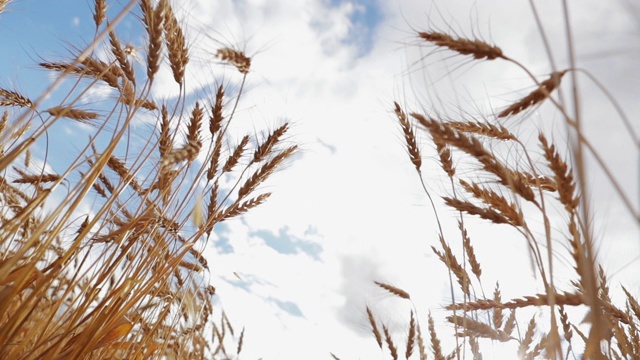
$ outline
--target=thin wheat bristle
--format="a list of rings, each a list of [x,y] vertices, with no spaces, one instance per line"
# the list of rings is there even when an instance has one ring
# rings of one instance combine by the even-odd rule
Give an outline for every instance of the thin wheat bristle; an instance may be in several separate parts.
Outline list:
[[[397,287],[385,283],[377,282],[379,281],[374,281],[375,284],[381,288],[401,298],[405,299],[410,300],[410,294],[405,291]]]
[[[506,117],[511,115],[515,115],[540,103],[549,97],[554,90],[559,87],[563,76],[568,70],[560,71],[552,73],[550,77],[542,82],[538,87],[538,88],[526,96],[509,106],[498,114],[497,117],[500,118]]]
[[[251,64],[251,58],[247,57],[243,52],[229,48],[219,49],[216,53],[217,57],[224,61],[226,61],[235,66],[239,72],[245,75],[249,72]]]
[[[371,310],[367,305],[366,307],[367,317],[372,329],[372,331],[377,342],[381,350],[383,345],[382,340],[382,336],[377,326],[375,319]]]
[[[50,108],[44,111],[55,117],[63,117],[79,121],[84,121],[97,119],[100,115],[96,113],[69,107],[69,106],[62,105]]]
[[[472,40],[461,38],[455,38],[447,34],[432,31],[430,32],[419,32],[418,36],[424,40],[430,42],[439,47],[445,47],[453,51],[463,55],[470,55],[477,59],[482,59],[491,60],[499,58],[507,59],[499,47],[491,45],[479,40]]]
[[[175,16],[171,7],[167,4],[165,7],[163,24],[165,32],[165,39],[167,43],[167,49],[170,66],[171,67],[174,79],[179,85],[183,84],[184,75],[186,66],[189,60],[188,47],[182,30]]]
[[[14,91],[7,90],[0,87],[0,106],[15,106],[29,108],[33,107],[32,101],[26,97]]]
[[[421,157],[418,145],[417,144],[416,135],[412,125],[408,120],[406,114],[402,110],[397,102],[394,102],[394,111],[400,123],[404,136],[407,148],[408,153],[411,161],[415,167],[419,174],[420,173],[421,163]]]

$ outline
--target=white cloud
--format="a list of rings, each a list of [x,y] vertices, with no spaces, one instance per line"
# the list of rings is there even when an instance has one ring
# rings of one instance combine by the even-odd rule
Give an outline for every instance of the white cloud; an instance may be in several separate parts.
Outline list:
[[[379,355],[364,316],[364,305],[369,304],[387,320],[407,317],[410,307],[389,297],[370,283],[374,280],[385,281],[410,291],[424,325],[427,308],[440,318],[444,313],[440,308],[449,298],[446,272],[429,247],[437,244],[437,230],[431,209],[405,153],[402,137],[391,113],[391,101],[400,100],[414,110],[434,105],[459,117],[459,108],[488,110],[504,105],[495,103],[495,95],[506,103],[521,95],[512,90],[532,86],[525,73],[514,66],[498,61],[480,64],[428,47],[405,47],[417,43],[408,25],[421,29],[433,28],[491,40],[512,57],[521,59],[541,77],[550,72],[529,8],[520,3],[475,3],[466,7],[443,2],[429,8],[422,1],[378,4],[386,16],[373,36],[372,50],[360,57],[357,45],[346,41],[354,25],[349,21],[357,6],[347,2],[331,6],[328,1],[194,1],[183,9],[186,16],[196,17],[198,28],[190,31],[194,43],[205,48],[192,54],[193,65],[199,65],[186,82],[194,86],[204,85],[216,49],[225,46],[238,47],[254,57],[248,81],[249,92],[244,95],[238,119],[250,127],[272,126],[284,117],[294,121],[292,141],[302,144],[302,156],[262,187],[274,193],[269,202],[242,218],[228,222],[220,235],[234,251],[208,251],[215,286],[232,321],[247,326],[246,358],[283,359],[325,359],[331,350],[343,358],[368,358]],[[486,275],[485,291],[490,292],[499,278],[505,299],[541,291],[539,281],[531,278],[525,242],[516,232],[469,219],[468,224]],[[611,225],[596,228],[601,239],[627,244],[639,234],[626,227],[617,201],[599,176],[594,174],[594,202],[603,201],[612,212],[596,209]],[[623,21],[588,31],[584,24],[594,24],[587,5],[573,9],[578,44],[594,52],[589,38],[601,32],[623,32],[630,28]],[[321,245],[319,260],[303,251],[280,253],[255,231],[260,230]],[[606,150],[610,145],[620,153],[624,147],[595,132],[592,136],[619,174],[627,174],[630,159]],[[425,182],[434,194],[448,191],[430,154],[425,160]],[[562,32],[559,8],[542,17],[549,35]],[[165,96],[172,80],[170,73],[160,73],[155,83],[158,96]],[[439,209],[447,233],[456,229],[451,210]],[[626,86],[622,65],[602,75]],[[567,64],[561,39],[553,37],[559,64]],[[449,69],[433,59],[415,63],[422,53],[449,60]],[[619,279],[628,279],[639,266],[632,264],[620,269]],[[624,255],[602,243],[601,252],[606,259]],[[620,17],[617,8],[599,2],[601,12]],[[625,187],[636,195],[637,175],[625,179]],[[637,244],[615,246],[628,254],[639,254]],[[224,79],[234,81],[240,76],[233,68],[225,68]],[[633,109],[632,96],[620,93],[620,100]],[[530,140],[535,141],[536,129],[522,123],[521,133],[534,130]],[[556,248],[561,263],[567,263],[564,247]],[[547,123],[557,134],[562,139],[562,125]],[[598,130],[598,120],[589,118],[589,128]],[[401,321],[391,327],[402,337],[404,329],[398,328]],[[600,103],[593,106],[594,113],[604,112]],[[592,71],[602,72],[604,65],[596,64]],[[444,88],[443,92],[434,95],[433,88]],[[425,152],[432,150],[424,138]],[[440,337],[450,338],[444,328]],[[562,279],[561,285],[568,286],[568,279]],[[428,98],[422,86],[431,91]]]

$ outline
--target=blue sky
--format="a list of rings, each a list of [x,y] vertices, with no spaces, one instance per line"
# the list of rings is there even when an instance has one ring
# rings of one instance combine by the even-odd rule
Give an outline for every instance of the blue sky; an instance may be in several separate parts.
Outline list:
[[[410,292],[424,324],[427,310],[442,318],[449,295],[446,273],[429,248],[437,242],[435,223],[427,201],[404,150],[403,139],[390,111],[394,99],[414,110],[436,108],[453,116],[461,116],[462,110],[493,109],[531,88],[531,82],[518,68],[486,63],[477,64],[418,44],[411,29],[448,29],[490,40],[542,77],[550,72],[527,2],[426,1],[250,0],[191,0],[176,3],[176,13],[192,25],[186,33],[201,50],[194,51],[186,84],[194,89],[208,84],[205,75],[215,68],[216,74],[232,81],[235,73],[212,62],[211,55],[220,44],[238,46],[255,55],[238,119],[250,128],[272,128],[285,118],[293,121],[291,141],[300,143],[304,152],[264,187],[274,194],[268,203],[247,215],[219,226],[206,251],[211,269],[210,277],[232,322],[247,328],[246,359],[326,359],[330,351],[345,359],[380,357],[364,315],[365,304],[375,309],[399,337],[411,306],[395,300],[373,285],[374,280],[392,283]],[[15,0],[0,18],[0,45],[6,55],[0,56],[0,86],[16,88],[33,98],[48,84],[43,72],[33,65],[42,57],[58,59],[66,57],[69,43],[81,47],[93,38],[92,4],[82,1]],[[640,110],[637,67],[638,45],[631,45],[622,53],[617,38],[638,39],[637,25],[617,2],[585,1],[573,9],[581,65],[600,77],[631,115]],[[639,270],[639,234],[599,172],[590,167],[597,232],[602,263],[613,271],[613,282],[632,281]],[[490,291],[498,278],[505,298],[532,293],[539,285],[528,270],[526,244],[512,231],[471,220]],[[589,81],[584,81],[589,119],[586,133],[603,153],[633,198],[638,199],[638,160],[621,126],[610,118],[611,108]],[[534,141],[541,126],[563,139],[563,127],[552,113],[543,125],[518,124],[518,131]],[[424,160],[429,166],[425,181],[433,192],[447,192],[439,176],[433,153]],[[169,72],[159,73],[153,95],[160,98],[176,95]],[[543,19],[550,35],[561,33],[560,8],[548,8]],[[140,40],[135,18],[127,18],[119,29],[120,38],[134,43]],[[54,136],[87,136],[87,131],[64,124]],[[561,37],[551,37],[560,63],[566,64]],[[70,151],[74,145],[69,141],[59,151]],[[114,3],[108,14],[112,17],[119,5]],[[613,21],[597,20],[603,13]],[[426,152],[431,150],[426,139],[422,139]],[[536,121],[549,114],[533,114]],[[449,67],[442,66],[441,59],[449,60]],[[92,106],[100,107],[98,94]],[[452,212],[441,207],[442,216]],[[613,56],[594,57],[598,52]]]

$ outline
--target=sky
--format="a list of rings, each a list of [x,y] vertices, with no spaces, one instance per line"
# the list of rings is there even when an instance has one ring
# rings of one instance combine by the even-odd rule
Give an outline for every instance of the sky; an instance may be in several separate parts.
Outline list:
[[[208,277],[217,290],[219,305],[235,325],[247,329],[242,359],[328,359],[331,352],[344,359],[381,358],[366,318],[365,306],[370,306],[398,339],[403,338],[409,311],[415,309],[424,328],[429,310],[438,320],[448,314],[441,308],[450,301],[447,273],[430,249],[437,244],[437,229],[432,210],[406,153],[401,131],[393,114],[393,100],[412,111],[445,114],[452,118],[502,107],[532,89],[531,80],[516,66],[494,62],[477,62],[426,46],[416,39],[415,30],[440,30],[495,43],[542,79],[552,72],[527,0],[506,1],[244,0],[188,0],[174,3],[178,18],[188,25],[186,33],[194,49],[186,82],[188,90],[207,86],[211,69],[229,79],[238,75],[212,58],[217,47],[239,47],[252,57],[252,67],[237,118],[249,128],[274,128],[286,120],[293,122],[289,141],[301,145],[301,153],[261,188],[274,193],[267,203],[246,215],[218,226],[205,251],[211,270]],[[15,0],[0,17],[0,85],[37,95],[48,83],[28,80],[42,75],[33,64],[42,57],[66,55],[67,44],[85,45],[93,36],[92,4],[87,1],[61,0],[54,2]],[[636,60],[640,54],[640,10],[632,1],[570,1],[578,65],[599,79],[628,114],[639,112],[640,78]],[[588,165],[595,232],[600,259],[614,288],[625,283],[639,295],[637,274],[640,270],[640,231],[592,160]],[[639,211],[639,153],[607,98],[584,74],[580,78],[586,136],[601,153]],[[505,299],[541,291],[540,280],[533,279],[524,242],[515,231],[469,219],[470,232],[485,273],[484,290],[490,293],[498,279]],[[536,1],[559,68],[568,67],[561,8],[557,1]],[[562,141],[565,128],[557,113],[542,109],[514,126],[532,144],[541,128]],[[427,138],[422,136],[426,185],[432,194],[449,194]],[[176,90],[169,72],[160,72],[152,94],[158,98],[175,96]],[[411,293],[413,304],[398,300],[373,284],[373,280],[390,283]],[[131,18],[120,25],[122,40],[140,41],[140,27]],[[438,210],[447,231],[455,230],[454,213],[439,204]],[[568,253],[560,246],[556,249],[559,263],[568,263]],[[571,274],[559,278],[559,287],[569,289]],[[450,337],[451,328],[444,326],[439,331],[442,339]],[[110,17],[125,1],[111,2]],[[501,353],[488,347],[488,356],[499,358]],[[640,124],[630,115],[637,134]]]

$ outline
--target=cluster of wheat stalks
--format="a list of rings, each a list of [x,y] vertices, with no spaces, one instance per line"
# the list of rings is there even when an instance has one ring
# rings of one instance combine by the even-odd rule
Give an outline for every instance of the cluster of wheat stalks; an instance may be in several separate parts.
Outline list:
[[[623,304],[614,304],[611,299],[605,273],[596,260],[585,182],[583,153],[588,153],[598,161],[599,170],[607,174],[636,223],[640,224],[640,217],[596,151],[583,134],[579,112],[570,113],[566,104],[557,95],[563,80],[577,71],[573,63],[567,69],[555,70],[545,79],[539,80],[525,67],[508,56],[498,47],[476,39],[468,39],[435,31],[417,33],[419,40],[436,51],[444,51],[476,61],[501,62],[514,65],[523,70],[535,85],[534,90],[491,114],[468,115],[474,119],[448,119],[419,112],[408,113],[396,102],[393,109],[402,130],[407,152],[433,208],[439,228],[438,246],[432,246],[433,252],[449,271],[452,299],[445,309],[451,313],[446,319],[454,329],[456,347],[447,351],[442,348],[431,313],[427,318],[428,335],[424,334],[415,310],[411,312],[403,340],[396,339],[381,319],[377,318],[368,306],[366,311],[373,334],[382,352],[392,358],[479,359],[483,357],[482,339],[516,343],[518,351],[512,358],[531,359],[535,358],[556,359],[578,358],[591,359],[640,359],[640,305],[635,294],[623,287],[626,300]],[[474,250],[473,241],[465,221],[470,217],[478,217],[490,223],[513,228],[527,243],[535,271],[545,292],[526,294],[516,299],[503,299],[498,283],[491,296],[486,296],[482,284],[482,268]],[[510,129],[523,121],[533,121],[529,115],[543,105],[551,105],[567,124],[572,138],[569,154],[562,154],[545,133],[540,132],[534,145],[528,144]],[[445,234],[434,204],[439,199],[433,198],[425,185],[422,171],[423,151],[418,134],[431,140],[449,192],[440,199],[457,214],[458,230],[456,234]],[[561,289],[556,284],[558,251],[568,250],[575,272],[569,288]],[[410,293],[389,284],[376,282],[377,286],[402,299],[411,300]],[[581,317],[569,318],[566,307],[584,308]],[[475,171],[458,172],[457,165],[470,164]],[[519,312],[531,313],[532,308],[537,314],[529,320],[518,316]],[[460,241],[462,253],[456,255],[450,244]],[[499,150],[502,146],[510,149],[512,156],[505,156]],[[578,94],[573,90],[574,108],[579,109]],[[638,151],[637,135],[630,133],[635,145]],[[541,222],[543,231],[536,230]]]
[[[115,17],[107,19],[105,0],[94,1],[95,38],[85,49],[74,52],[68,61],[42,61],[39,66],[56,74],[52,89],[64,81],[73,83],[70,91],[60,95],[49,89],[36,101],[12,89],[0,89],[0,172],[0,359],[140,359],[155,358],[178,359],[229,358],[241,352],[244,331],[235,330],[224,314],[214,321],[212,299],[216,290],[206,280],[207,263],[200,250],[217,224],[244,213],[266,201],[270,194],[258,192],[260,186],[297,148],[283,143],[288,124],[278,127],[262,139],[248,134],[237,140],[227,130],[234,115],[252,59],[231,48],[218,49],[214,61],[236,67],[236,85],[219,85],[212,95],[203,90],[197,102],[185,100],[185,75],[190,59],[189,46],[182,28],[168,0],[133,0],[126,3]],[[74,143],[80,150],[75,154],[44,154],[54,161],[52,167],[35,160],[36,148],[42,149],[67,138],[47,135],[61,122],[77,122],[94,126],[87,140]],[[174,99],[159,101],[151,97],[151,87],[160,68],[168,65],[181,94]],[[123,45],[117,34],[117,24],[126,16],[139,18],[145,38],[142,44]],[[107,89],[111,96],[104,109],[96,112],[85,107],[92,88]],[[139,118],[152,119],[152,132],[136,138],[131,124]],[[47,97],[64,100],[53,106],[43,106]],[[55,168],[57,160],[70,160],[63,168]]]

